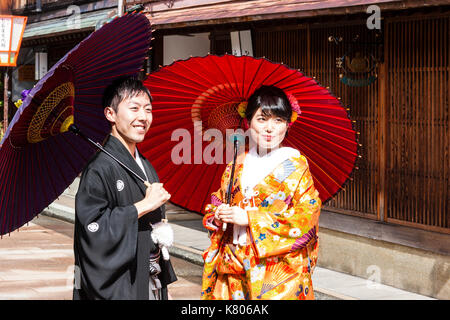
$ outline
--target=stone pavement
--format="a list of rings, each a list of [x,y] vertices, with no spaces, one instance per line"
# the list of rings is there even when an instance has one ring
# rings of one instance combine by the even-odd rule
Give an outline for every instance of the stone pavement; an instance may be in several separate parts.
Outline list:
[[[6,236],[0,241],[0,299],[5,299],[31,297],[39,295],[40,299],[71,299],[71,294],[66,294],[68,287],[72,285],[72,280],[67,280],[70,273],[73,280],[73,254],[72,250],[73,242],[71,236],[73,225],[66,224],[57,231],[39,231],[34,223],[47,224],[56,223],[51,219],[45,219],[41,216],[27,227],[21,228],[19,232],[26,233],[29,238],[19,250],[15,250],[14,246],[8,247],[8,241],[12,241],[18,235]],[[426,300],[432,298],[402,290],[343,273],[327,269],[316,267],[313,276],[313,282],[317,299],[358,300]],[[171,205],[167,206],[167,217],[174,230],[174,246],[170,249],[171,255],[201,266],[203,262],[201,254],[209,245],[208,233],[202,228],[200,216]],[[74,219],[74,199],[70,196],[63,195],[58,199],[42,214],[73,223]],[[33,261],[33,265],[27,265],[27,259],[32,255],[38,257],[45,250],[47,259],[40,261]],[[37,240],[45,236],[52,236],[43,242],[44,247],[36,247]],[[8,290],[18,286],[22,286],[21,290],[16,290],[14,297],[8,295]],[[192,284],[181,279],[177,283],[178,289]],[[51,248],[60,242],[67,243],[60,249],[55,250]],[[36,287],[33,283],[38,277],[46,280]],[[191,294],[187,299],[196,299],[197,295]],[[175,300],[182,296],[174,296]],[[9,257],[6,262],[5,257]]]
[[[44,216],[40,216],[31,221],[28,225],[23,227],[9,235],[4,235],[0,242],[0,300],[28,300],[32,299],[59,300],[72,300],[72,295],[74,267],[73,248],[73,224],[64,222]]]
[[[73,224],[51,217],[41,215],[32,220],[29,224],[10,234],[3,237],[0,241],[0,300],[72,300],[72,294],[74,273],[73,240]],[[179,258],[171,257],[172,264],[179,280],[169,285],[169,292],[174,300],[200,300],[202,267],[185,261]]]

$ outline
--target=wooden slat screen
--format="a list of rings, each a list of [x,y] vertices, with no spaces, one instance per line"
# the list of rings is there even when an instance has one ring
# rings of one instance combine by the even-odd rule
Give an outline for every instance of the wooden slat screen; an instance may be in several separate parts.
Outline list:
[[[450,157],[449,153],[450,141],[449,121],[450,79],[450,20],[448,16],[430,19],[399,21],[390,21],[386,24],[388,59],[388,98],[387,153],[387,201],[386,208],[388,220],[430,226],[436,228],[450,228],[450,205],[449,180]]]
[[[349,108],[352,120],[356,120],[355,129],[360,132],[359,141],[362,145],[360,152],[362,157],[357,164],[359,169],[354,172],[353,180],[347,184],[345,189],[326,205],[325,209],[348,214],[360,215],[389,222],[410,225],[446,233],[450,233],[450,141],[449,118],[450,86],[450,18],[446,16],[435,17],[411,18],[402,21],[397,18],[387,18],[383,28],[385,48],[372,52],[380,61],[379,71],[384,70],[384,81],[378,80],[367,87],[350,87],[339,81],[339,71],[336,67],[336,58],[343,56],[350,47],[352,39],[358,34],[361,42],[373,43],[377,41],[375,32],[368,32],[365,23],[348,25],[311,25],[284,31],[257,30],[253,32],[254,56],[263,56],[275,62],[283,62],[302,71],[307,75],[315,77],[318,82],[327,87]],[[343,37],[343,41],[339,45],[328,41],[329,36]]]
[[[339,70],[336,66],[336,58],[341,57],[352,48],[355,37],[360,36],[356,42],[376,43],[375,32],[368,32],[365,25],[358,25],[335,27],[317,27],[311,29],[310,74],[315,77],[322,84],[329,87],[332,93],[341,98],[342,103],[350,109],[350,118],[356,121],[355,128],[360,133],[358,142],[362,144],[360,151],[362,158],[356,163],[359,169],[354,171],[353,181],[349,181],[345,187],[345,191],[342,191],[327,204],[326,209],[346,213],[361,214],[375,218],[377,210],[378,173],[377,151],[378,147],[377,140],[378,129],[377,113],[378,97],[377,82],[365,87],[353,87],[346,85],[339,80]],[[328,40],[329,36],[342,37],[342,41],[337,44]],[[366,49],[376,55],[378,47],[369,45]]]
[[[326,208],[333,211],[375,217],[377,210],[377,182],[378,176],[377,153],[377,90],[376,82],[368,87],[358,88],[345,85],[339,81],[339,73],[336,67],[336,59],[344,54],[348,48],[344,43],[337,45],[328,41],[329,35],[342,36],[345,41],[350,41],[358,34],[362,35],[366,32],[360,27],[345,27],[318,28],[283,31],[257,31],[253,33],[254,51],[254,56],[263,56],[275,62],[283,62],[294,68],[298,68],[309,76],[315,77],[320,84],[329,88],[337,97],[341,97],[343,104],[349,107],[351,119],[356,120],[355,129],[361,133],[359,142],[364,146],[360,149],[362,157],[358,162],[359,169],[354,172],[353,181],[349,181],[343,190],[333,199],[327,203]]]
[[[211,54],[222,55],[226,53],[231,53],[232,51],[230,33],[228,32],[220,32],[222,33],[215,32],[211,32],[209,37],[210,41],[210,52]]]
[[[307,32],[304,28],[299,30],[275,31],[254,31],[252,35],[254,54],[255,57],[265,57],[274,62],[280,63],[282,62],[292,68],[299,69],[302,71],[306,70],[308,65],[307,58]]]

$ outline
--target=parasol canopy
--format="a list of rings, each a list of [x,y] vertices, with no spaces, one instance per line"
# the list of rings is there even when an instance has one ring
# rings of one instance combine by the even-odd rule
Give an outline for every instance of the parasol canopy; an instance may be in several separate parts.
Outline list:
[[[97,150],[79,136],[69,131],[69,127],[74,124],[87,136],[102,143],[110,132],[111,127],[104,116],[102,102],[103,90],[118,77],[136,75],[141,69],[150,46],[151,34],[150,23],[144,15],[132,13],[115,19],[94,32],[81,42],[52,67],[46,75],[37,83],[24,100],[7,129],[4,137],[0,144],[0,235],[6,234],[20,227],[31,220],[58,197],[74,180]]]
[[[332,198],[342,187],[352,172],[358,155],[356,133],[346,110],[338,99],[313,79],[283,64],[274,63],[266,59],[243,56],[223,55],[225,56],[208,55],[204,57],[193,57],[161,68],[150,75],[145,82],[154,99],[152,103],[154,115],[152,126],[145,139],[139,146],[144,155],[151,160],[166,188],[172,196],[170,201],[189,210],[201,213],[210,199],[210,194],[220,187],[221,176],[225,168],[228,151],[227,143],[223,143],[223,161],[209,163],[203,156],[213,143],[204,140],[210,140],[217,144],[217,135],[210,139],[211,128],[220,131],[226,140],[227,129],[237,129],[241,127],[241,118],[238,112],[240,103],[246,101],[254,91],[263,85],[274,85],[296,100],[300,108],[300,114],[289,130],[288,137],[283,141],[283,145],[298,149],[307,159],[314,182],[323,203]],[[191,148],[183,148],[190,153],[180,164],[178,153],[180,145],[190,135]],[[196,138],[196,133],[201,133],[202,138]]]

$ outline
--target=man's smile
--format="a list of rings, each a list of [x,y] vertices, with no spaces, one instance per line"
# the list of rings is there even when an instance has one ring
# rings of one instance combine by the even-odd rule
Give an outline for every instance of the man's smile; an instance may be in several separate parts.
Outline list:
[[[133,124],[135,125],[131,125],[136,129],[137,129],[138,132],[145,133],[147,127],[145,126],[147,125],[141,124]]]

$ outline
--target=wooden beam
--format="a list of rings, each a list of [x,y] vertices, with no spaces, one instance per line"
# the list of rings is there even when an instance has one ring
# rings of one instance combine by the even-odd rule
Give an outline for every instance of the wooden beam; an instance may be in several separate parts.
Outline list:
[[[382,2],[368,1],[364,4],[358,5],[339,4],[335,1],[329,1],[329,7],[325,6],[319,1],[307,5],[302,1],[292,1],[284,3],[275,4],[274,1],[266,0],[259,0],[255,1],[243,1],[227,3],[210,4],[193,7],[183,7],[166,10],[156,11],[154,5],[148,5],[146,12],[149,18],[157,29],[162,29],[181,28],[195,26],[259,21],[279,19],[312,18],[316,17],[333,16],[334,20],[337,16],[342,17],[358,14],[366,15],[366,10],[369,4],[375,4],[379,6],[383,16],[392,12],[403,12],[413,9],[426,9],[448,5],[448,0],[414,1],[396,1]]]
[[[378,98],[379,102],[378,111],[378,151],[379,182],[377,193],[378,203],[377,218],[381,221],[386,221],[386,194],[387,190],[386,181],[386,174],[387,166],[386,168],[387,146],[387,124],[388,114],[387,102],[388,80],[388,69],[387,67],[389,59],[388,54],[388,37],[389,33],[388,24],[384,24],[384,41],[383,45],[384,49],[384,57],[383,62],[379,64],[378,81]]]

